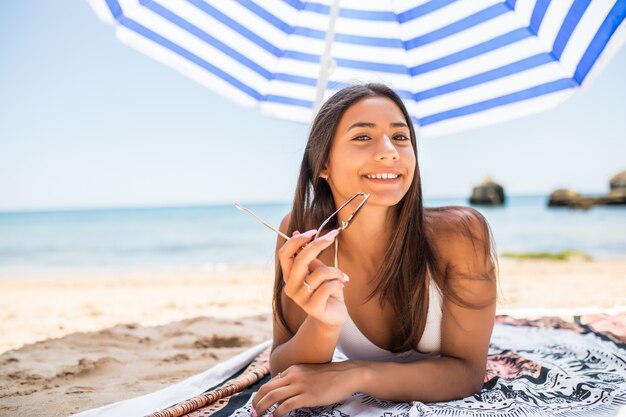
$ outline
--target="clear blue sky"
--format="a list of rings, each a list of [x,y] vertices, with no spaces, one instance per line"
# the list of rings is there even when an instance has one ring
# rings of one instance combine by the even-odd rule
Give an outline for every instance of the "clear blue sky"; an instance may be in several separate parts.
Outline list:
[[[241,108],[170,69],[121,44],[114,36],[114,28],[101,22],[85,1],[0,1],[0,211],[104,207],[118,207],[249,202],[291,201],[308,126],[267,118],[254,109]],[[622,49],[588,89],[551,111],[481,129],[442,138],[420,140],[419,153],[425,197],[468,196],[473,186],[488,174],[503,185],[510,195],[545,194],[561,186],[588,193],[607,192],[610,176],[626,168],[626,50]]]

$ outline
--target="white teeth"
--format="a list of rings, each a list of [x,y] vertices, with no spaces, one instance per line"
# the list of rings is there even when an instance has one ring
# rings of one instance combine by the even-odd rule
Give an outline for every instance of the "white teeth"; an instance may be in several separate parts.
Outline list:
[[[397,174],[387,173],[383,173],[381,174],[368,174],[367,177],[371,179],[394,179],[398,177],[398,175]]]

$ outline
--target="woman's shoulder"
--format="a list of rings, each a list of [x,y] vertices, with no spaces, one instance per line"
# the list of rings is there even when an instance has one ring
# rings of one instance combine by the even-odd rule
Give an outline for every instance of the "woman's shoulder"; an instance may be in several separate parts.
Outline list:
[[[473,208],[465,206],[446,206],[442,207],[424,207],[424,225],[429,238],[436,243],[441,240],[445,241],[454,240],[465,237],[483,238],[488,238],[489,232],[489,226],[484,216],[477,210]]]
[[[483,215],[477,210],[469,207],[457,206],[452,206],[425,210],[425,220],[428,238],[438,263],[442,261],[441,278],[452,290],[452,301],[462,307],[481,307],[492,305],[497,298],[497,258],[489,226]]]
[[[476,209],[464,206],[447,206],[443,207],[425,208],[424,223],[427,238],[437,256],[448,265],[452,265],[472,259],[482,263],[493,256],[493,243],[490,228],[484,216]]]

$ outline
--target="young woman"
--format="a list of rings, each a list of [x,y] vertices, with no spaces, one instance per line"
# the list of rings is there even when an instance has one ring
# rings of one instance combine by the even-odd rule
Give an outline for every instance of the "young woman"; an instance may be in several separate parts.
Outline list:
[[[497,288],[496,265],[490,230],[482,214],[468,207],[423,208],[415,133],[410,117],[400,98],[388,87],[377,83],[345,88],[334,95],[321,108],[312,126],[302,163],[292,210],[281,223],[280,230],[291,239],[279,238],[277,242],[277,263],[274,293],[274,333],[270,365],[273,378],[260,389],[253,399],[253,414],[261,415],[275,403],[274,417],[281,417],[296,408],[333,404],[360,392],[384,400],[433,402],[453,400],[474,394],[481,389],[485,372],[489,342],[494,323]],[[363,200],[360,196],[350,202],[316,238],[317,229],[329,215],[358,192],[369,194],[369,198],[344,230],[337,230]],[[336,347],[349,358],[345,362],[331,362]]]

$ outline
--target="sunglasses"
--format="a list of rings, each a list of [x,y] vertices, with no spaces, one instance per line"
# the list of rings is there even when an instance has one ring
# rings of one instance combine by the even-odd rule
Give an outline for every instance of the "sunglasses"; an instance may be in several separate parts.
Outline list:
[[[345,230],[350,224],[354,218],[369,198],[371,196],[362,192],[358,192],[344,203],[323,222],[317,230],[314,240],[318,238],[320,233],[323,229],[331,220],[335,216],[352,201],[359,197],[363,198],[361,202],[346,220],[341,222],[341,226],[337,230],[341,231]],[[282,237],[288,240],[289,237],[262,219],[250,210],[236,203],[235,207],[252,215],[256,219],[264,225]]]

